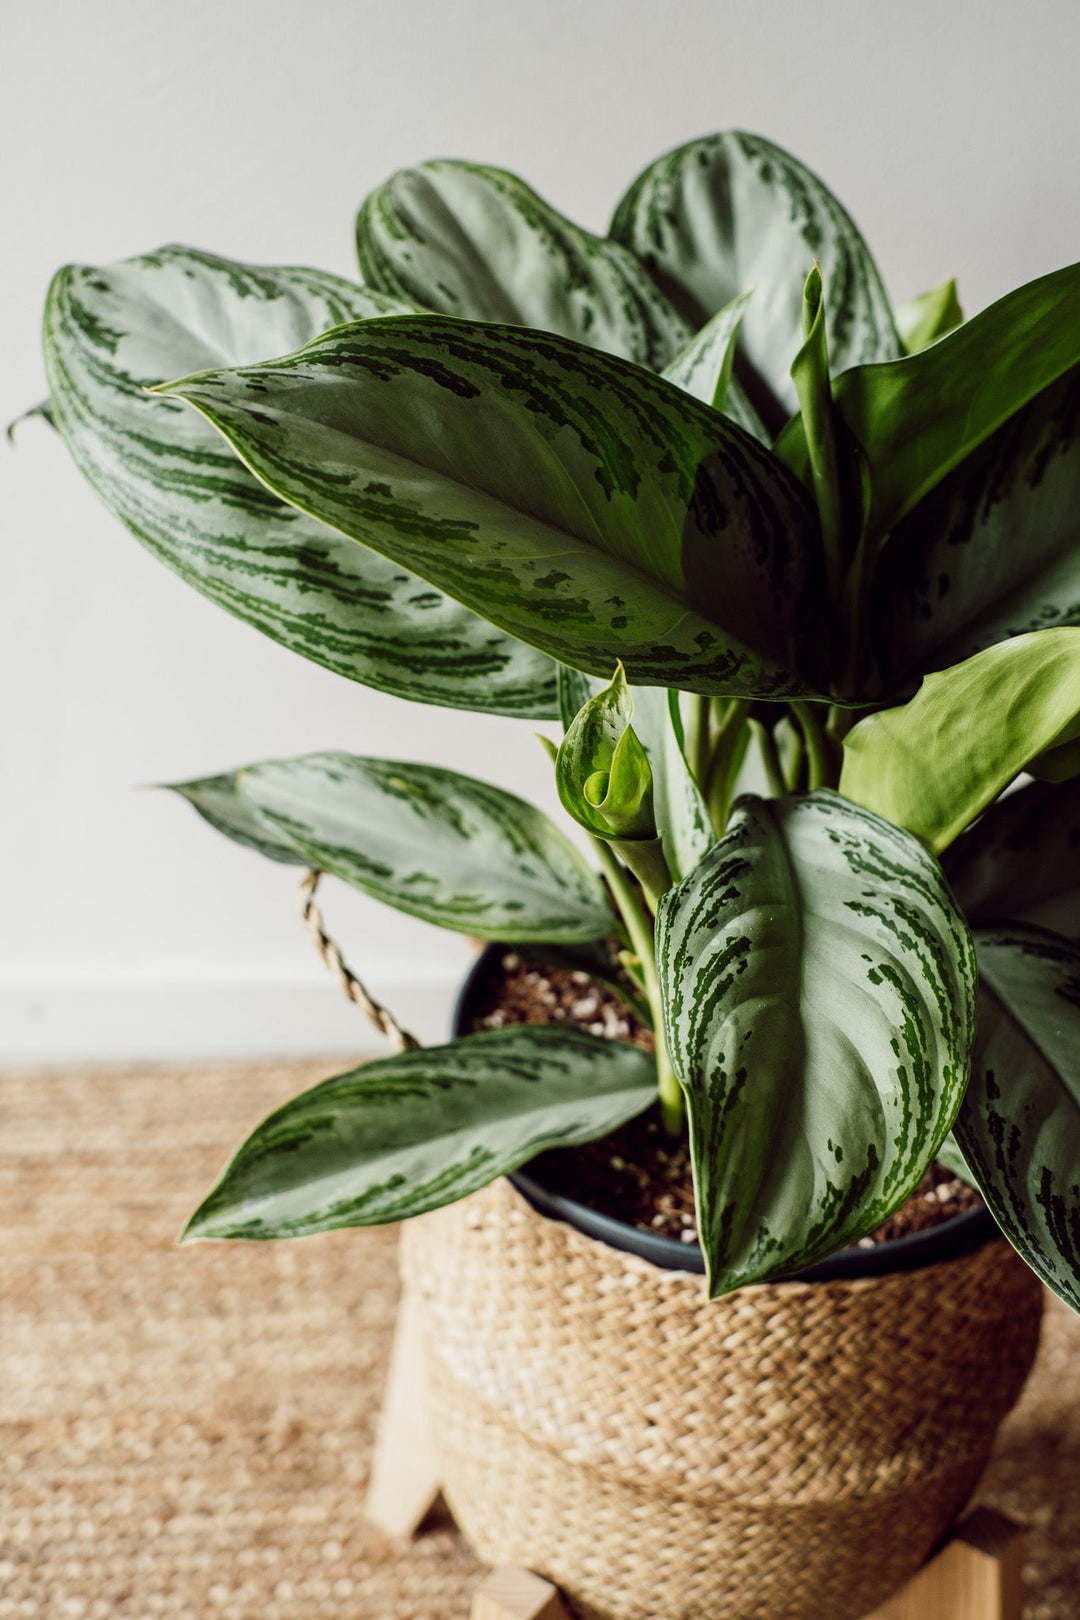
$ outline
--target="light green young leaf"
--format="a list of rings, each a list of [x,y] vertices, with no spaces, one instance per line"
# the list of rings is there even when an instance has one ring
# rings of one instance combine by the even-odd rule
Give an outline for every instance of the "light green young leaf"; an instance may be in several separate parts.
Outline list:
[[[825,789],[800,798],[738,801],[728,830],[689,878],[663,898],[657,917],[657,952],[669,1049],[687,1099],[699,1224],[713,1296],[806,1266],[870,1232],[915,1189],[950,1127],[963,1094],[974,1026],[975,967],[969,932],[936,863],[909,835]]]
[[[833,400],[842,419],[866,455],[872,495],[867,530],[868,539],[879,541],[953,470],[1024,406],[1080,361],[1080,267],[1078,263],[1018,288],[926,349],[889,363],[857,366],[834,379]],[[776,451],[799,474],[809,462],[802,419],[792,418],[779,438]]]
[[[621,665],[610,684],[588,700],[570,724],[556,758],[556,785],[562,804],[572,818],[596,836],[606,839],[656,839],[657,829],[653,811],[653,773],[647,756],[631,725],[635,706]]]
[[[330,752],[256,764],[235,773],[235,789],[252,821],[272,839],[296,851],[306,865],[330,872],[375,898],[432,923],[479,937],[504,941],[585,942],[606,936],[613,918],[600,880],[564,834],[542,813],[514,795],[470,777],[441,768]],[[237,837],[234,826],[223,819],[221,829]]]
[[[971,1175],[1006,1236],[1039,1277],[1077,1312],[1080,1307],[1080,947],[1046,930],[1019,926],[976,931],[980,979],[978,1025],[971,1080],[954,1130]]]
[[[519,1026],[472,1036],[444,1046],[409,1051],[330,1078],[273,1112],[250,1136],[188,1224],[184,1241],[213,1238],[266,1239],[304,1236],[333,1229],[395,1222],[461,1199],[547,1149],[580,1144],[605,1135],[655,1102],[656,1077],[653,1057],[634,1046],[552,1026]]]
[[[1076,543],[1080,490],[1080,367],[1074,367],[1011,418],[943,480],[891,534],[877,568],[871,608],[887,691],[901,692],[929,670],[948,667],[992,645],[1029,630],[1080,623],[1080,547]]]
[[[959,326],[964,318],[959,302],[955,278],[949,278],[938,286],[917,296],[898,308],[896,312],[896,324],[906,354],[917,352]]]
[[[755,376],[747,379],[751,400],[773,433],[799,404],[788,372],[802,341],[801,307],[804,282],[816,258],[829,293],[827,340],[834,370],[899,356],[901,346],[881,279],[865,244],[848,214],[820,180],[795,158],[762,137],[731,131],[694,140],[656,161],[638,177],[616,209],[610,235],[637,253],[659,287],[696,328],[751,286],[756,294],[741,328],[739,348]]]
[[[953,668],[927,676],[916,696],[908,704],[869,715],[845,737],[840,792],[917,835],[932,850],[940,854],[1037,755],[1075,737],[1080,719],[1080,627],[1035,631],[987,649]]]
[[[638,686],[629,688],[633,706],[634,728],[646,754],[652,771],[653,808],[667,867],[676,883],[692,869],[716,839],[709,813],[687,761],[677,692],[671,689]],[[580,709],[605,686],[597,679],[559,665],[558,686],[565,730],[570,728]]]
[[[609,678],[616,657],[636,683],[775,697],[812,688],[815,671],[802,669],[802,645],[815,633],[823,609],[816,569],[816,520],[803,489],[769,452],[726,419],[641,368],[540,331],[478,325],[434,315],[344,326],[290,358],[240,371],[217,371],[169,385],[167,396],[187,399],[218,427],[244,460],[275,493],[417,572],[508,631],[576,668]]]
[[[973,926],[1005,922],[1035,924],[1080,941],[1080,780],[1064,784],[1030,783],[999,798],[943,855],[943,867],[958,901]]]
[[[554,712],[554,669],[549,661],[394,564],[270,496],[197,415],[146,391],[147,387],[200,367],[248,363],[299,345],[340,322],[407,310],[408,306],[316,270],[252,267],[182,247],[168,248],[105,268],[66,267],[55,278],[47,301],[44,338],[52,411],[76,463],[106,504],[150,551],[203,594],[281,644],[343,676],[421,702],[544,719]]]
[[[705,324],[686,346],[662,371],[663,376],[696,398],[727,415],[762,443],[769,444],[772,439],[742,387],[732,375],[738,333],[753,290],[734,299]]]
[[[442,314],[548,330],[658,371],[687,341],[691,330],[657,289],[631,252],[566,220],[515,175],[495,167],[441,159],[396,173],[365,200],[357,218],[357,245],[362,276],[371,286]]]

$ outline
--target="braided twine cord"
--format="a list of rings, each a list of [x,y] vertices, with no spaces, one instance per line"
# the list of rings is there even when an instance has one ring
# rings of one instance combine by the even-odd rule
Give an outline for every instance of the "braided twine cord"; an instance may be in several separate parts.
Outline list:
[[[302,922],[321,959],[347,998],[361,1008],[375,1028],[390,1041],[395,1051],[400,1052],[417,1049],[420,1044],[415,1037],[401,1027],[388,1009],[373,998],[362,982],[348,966],[339,947],[326,931],[322,914],[314,898],[322,873],[317,869],[310,869],[305,874],[298,888]]]

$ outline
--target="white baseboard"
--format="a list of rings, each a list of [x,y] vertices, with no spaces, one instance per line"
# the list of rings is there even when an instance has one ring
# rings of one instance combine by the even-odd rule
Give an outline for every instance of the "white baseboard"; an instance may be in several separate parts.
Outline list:
[[[81,980],[0,983],[0,1063],[8,1065],[47,1064],[59,1061],[153,1061],[340,1053],[350,1056],[375,1056],[388,1050],[362,1014],[329,981],[143,982]],[[443,970],[397,982],[380,980],[373,990],[405,1028],[425,1044],[446,1040],[457,981]]]

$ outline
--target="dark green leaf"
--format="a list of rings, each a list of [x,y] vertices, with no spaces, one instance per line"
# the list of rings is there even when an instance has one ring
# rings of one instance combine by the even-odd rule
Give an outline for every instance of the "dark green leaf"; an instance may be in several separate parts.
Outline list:
[[[689,878],[662,900],[657,919],[657,952],[669,1049],[687,1098],[699,1220],[713,1295],[802,1268],[871,1231],[915,1189],[952,1123],[965,1086],[974,1021],[975,967],[970,935],[937,864],[910,836],[826,790],[800,798],[739,800],[728,830]]]
[[[867,457],[872,496],[867,529],[868,538],[878,541],[1011,417],[1080,361],[1080,265],[1074,265],[1022,286],[919,353],[888,363],[857,366],[834,379],[833,396],[838,412]],[[798,473],[809,461],[801,419],[791,419],[775,448]]]
[[[418,701],[542,719],[555,713],[554,672],[551,663],[399,567],[270,496],[200,418],[145,388],[197,367],[247,363],[298,345],[331,326],[408,307],[319,271],[252,267],[176,246],[106,268],[67,267],[54,278],[45,314],[45,352],[56,422],[78,466],[109,507],[153,554],[211,600],[292,650],[348,678]]]
[[[971,1081],[954,1129],[969,1170],[1005,1235],[1043,1281],[1076,1310],[1080,1311],[1080,947],[1038,928],[1004,927],[976,932],[980,977],[978,1026]]]
[[[740,348],[763,390],[750,396],[773,432],[798,405],[788,370],[802,342],[801,311],[803,287],[815,258],[820,264],[828,300],[827,342],[834,370],[898,356],[902,350],[881,278],[852,219],[819,179],[793,157],[761,137],[735,131],[694,140],[654,162],[635,181],[615,211],[610,235],[637,253],[661,289],[696,328],[736,297],[754,287],[755,295],[740,332]]]
[[[645,370],[550,334],[426,315],[343,327],[290,358],[241,371],[218,371],[170,385],[167,392],[196,404],[275,493],[417,572],[509,631],[576,668],[608,678],[618,657],[633,682],[774,698],[814,688],[800,651],[821,615],[815,518],[802,488],[768,451],[726,419]]]
[[[281,841],[293,847],[309,865],[331,872],[377,899],[430,922],[482,938],[516,941],[581,942],[604,937],[611,930],[612,914],[599,879],[564,834],[533,806],[501,789],[462,774],[430,766],[329,753],[253,765],[237,773],[237,790],[257,820]]]
[[[1080,717],[1080,627],[1036,631],[990,648],[951,669],[928,675],[914,698],[905,705],[876,713],[859,722],[845,739],[840,792],[917,835],[931,849],[939,853],[1040,753],[1072,739]]]
[[[516,176],[498,168],[443,159],[398,172],[366,199],[357,218],[357,243],[362,276],[372,286],[443,314],[548,330],[658,370],[686,343],[691,331],[657,290],[632,253],[567,221]]]
[[[184,1239],[297,1237],[338,1228],[395,1222],[459,1200],[549,1148],[576,1145],[605,1135],[649,1106],[657,1096],[654,1059],[636,1047],[571,1030],[542,1026],[520,1026],[473,1036],[445,1046],[408,1051],[328,1079],[271,1114],[251,1135],[187,1226]]]
[[[877,569],[872,606],[887,691],[900,692],[930,670],[944,668],[1011,636],[1033,629],[1080,623],[1080,549],[1076,539],[1080,506],[1080,368],[1075,367],[1002,426],[933,490],[892,533]]]
[[[1006,921],[1036,924],[1074,939],[1080,939],[1080,781],[1066,784],[1031,783],[1003,796],[944,853],[943,866],[957,899],[973,926]]]

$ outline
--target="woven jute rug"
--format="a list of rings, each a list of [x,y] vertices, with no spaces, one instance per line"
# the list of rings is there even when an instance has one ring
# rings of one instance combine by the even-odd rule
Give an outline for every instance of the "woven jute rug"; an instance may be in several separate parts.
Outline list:
[[[344,1064],[329,1063],[49,1070],[0,1077],[0,1615],[40,1620],[208,1620],[464,1620],[481,1571],[451,1526],[443,1522],[403,1551],[364,1526],[360,1515],[396,1304],[395,1235],[388,1231],[340,1233],[294,1243],[175,1246],[176,1232],[242,1136],[270,1107]],[[1052,1303],[1037,1368],[1020,1407],[1008,1423],[980,1495],[1031,1526],[1027,1620],[1075,1620],[1080,1613],[1080,1320]]]

